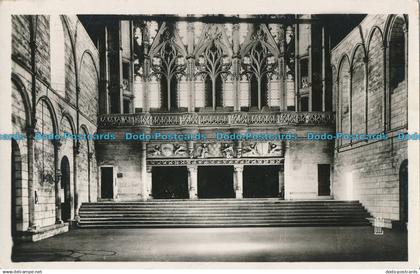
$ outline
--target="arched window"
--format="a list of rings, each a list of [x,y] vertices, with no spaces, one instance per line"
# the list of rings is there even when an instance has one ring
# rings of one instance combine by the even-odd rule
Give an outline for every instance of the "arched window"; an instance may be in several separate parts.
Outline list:
[[[185,70],[186,68],[184,56],[180,47],[176,42],[175,31],[175,26],[172,24],[167,24],[161,36],[161,42],[155,47],[151,49],[152,63],[152,70],[154,75],[159,78],[160,92],[160,98],[161,100],[160,105],[162,110],[175,110],[179,109],[179,93],[178,89],[179,83],[178,78],[185,74]]]
[[[407,124],[407,96],[406,73],[406,55],[405,26],[405,22],[402,17],[398,17],[393,20],[389,33],[389,67],[389,92],[388,97],[390,110],[388,115],[389,123],[388,121],[389,129],[393,129],[406,126]]]
[[[404,26],[404,20],[399,17],[394,21],[390,34],[389,49],[389,56],[390,82],[390,86],[391,90],[395,89],[399,84],[405,80],[405,49]]]
[[[198,63],[200,72],[204,75],[205,79],[205,107],[215,110],[218,108],[223,108],[223,82],[222,75],[227,74],[229,69],[230,63],[226,61],[226,57],[220,44],[219,45],[220,41],[212,40],[207,46],[199,58]]]
[[[373,134],[383,131],[384,127],[383,115],[384,107],[383,99],[384,95],[383,87],[384,85],[384,63],[383,42],[382,35],[379,29],[375,29],[372,34],[370,39],[368,51],[368,90],[368,99],[367,103],[368,107],[367,120],[368,133]]]
[[[339,104],[340,108],[339,112],[340,120],[340,126],[339,130],[343,133],[350,134],[350,117],[351,113],[350,108],[350,65],[348,57],[344,57],[340,65],[339,74],[338,84]],[[344,144],[348,143],[348,140],[342,140],[341,138],[341,143]]]
[[[366,129],[365,124],[365,114],[366,86],[366,81],[365,74],[366,76],[365,65],[365,54],[363,46],[359,45],[356,50],[353,57],[352,66],[352,82],[351,89],[352,87],[351,98],[351,104],[354,109],[351,113],[352,133],[364,133]]]
[[[268,74],[273,73],[276,66],[277,65],[272,50],[266,40],[266,35],[260,26],[253,35],[249,45],[245,46],[244,55],[242,61],[242,66],[246,73],[250,74],[250,105],[251,109],[261,109],[268,106]]]
[[[62,95],[64,96],[65,84],[65,44],[63,28],[62,22],[59,16],[50,16],[50,58],[51,80],[51,87]]]
[[[178,87],[177,70],[176,66],[179,66],[178,58],[176,49],[173,44],[168,42],[162,49],[160,53],[161,58],[162,62],[161,61],[162,75],[160,80],[161,94],[161,103],[162,109],[171,110],[178,109]]]

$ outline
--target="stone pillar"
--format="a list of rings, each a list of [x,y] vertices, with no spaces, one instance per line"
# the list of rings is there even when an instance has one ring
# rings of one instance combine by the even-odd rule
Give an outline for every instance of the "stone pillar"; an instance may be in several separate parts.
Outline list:
[[[149,36],[147,31],[145,31],[144,30],[142,39],[144,46],[143,56],[144,60],[143,69],[143,97],[143,112],[149,112],[150,106],[150,100],[149,96],[150,88],[150,80],[149,78],[151,73],[150,68],[150,63],[151,61],[149,57]]]
[[[56,170],[55,178],[55,182],[56,186],[55,185],[56,204],[55,208],[56,212],[56,224],[62,224],[63,222],[61,214],[61,180],[62,176],[60,168]]]
[[[144,71],[143,84],[142,88],[143,92],[142,97],[143,95],[143,112],[149,112],[150,106],[150,100],[149,96],[150,88],[150,83],[148,75],[149,75],[149,61],[148,57],[145,57],[144,64]]]
[[[198,198],[197,185],[197,166],[189,166],[187,167],[188,171],[188,179],[189,197],[191,199],[196,199]]]
[[[235,193],[235,197],[238,199],[243,198],[243,165],[234,165],[234,181]]]
[[[146,188],[146,195],[145,195],[147,199],[153,199],[152,184],[152,166],[146,166],[146,178],[145,176],[146,182],[145,180]]]
[[[55,154],[54,158],[55,172],[55,176],[54,180],[55,184],[55,200],[56,220],[56,224],[60,224],[63,223],[61,213],[61,178],[62,176],[59,161],[61,158],[60,147],[61,149],[62,144],[60,140],[54,140],[54,146]]]
[[[195,108],[195,95],[194,72],[195,65],[194,48],[194,22],[189,22],[187,26],[187,70],[188,92],[188,111],[190,112],[194,112]]]
[[[283,193],[284,199],[289,200],[291,199],[290,194],[288,191],[289,177],[287,176],[285,176],[286,171],[290,171],[292,169],[292,165],[291,161],[292,161],[290,153],[290,149],[291,145],[290,141],[285,141],[284,163],[283,166],[284,171],[283,175],[284,181],[283,180],[284,185],[283,190],[284,188],[284,195]],[[290,176],[290,172],[288,175]]]
[[[240,64],[240,41],[239,24],[234,24],[232,28],[233,51],[232,61],[233,71],[234,74],[233,77],[234,87],[233,85],[234,103],[234,111],[240,111],[240,87],[239,83],[240,77],[239,78]]]
[[[296,49],[297,38],[294,32],[294,28],[292,26],[288,26],[285,31],[286,53],[287,54],[285,62],[285,67],[288,66],[287,72],[285,76],[286,109],[289,110],[293,109],[297,111],[297,103],[296,90],[297,84],[295,83],[296,79],[297,71],[298,67],[296,58],[297,54]]]
[[[34,180],[33,176],[34,170],[34,145],[35,141],[34,136],[35,134],[34,127],[28,127],[27,131],[28,141],[28,207],[29,215],[28,230],[35,230],[37,229],[35,216],[35,205],[36,201],[35,192],[36,190],[34,184]]]
[[[74,186],[73,191],[73,204],[74,216],[74,220],[78,220],[79,218],[79,198],[78,177],[78,167],[77,165],[80,152],[80,142],[76,141],[75,145],[73,147],[73,182]]]
[[[284,199],[284,165],[282,165],[280,166],[279,175],[279,198]]]
[[[142,200],[147,200],[148,196],[147,187],[147,174],[146,161],[146,157],[147,147],[146,142],[142,142],[141,145],[141,157],[140,161],[141,169],[141,196]]]

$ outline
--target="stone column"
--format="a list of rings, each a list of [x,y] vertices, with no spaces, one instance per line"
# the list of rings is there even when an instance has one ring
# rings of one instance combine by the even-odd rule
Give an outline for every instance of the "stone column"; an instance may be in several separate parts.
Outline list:
[[[240,41],[239,24],[234,24],[232,28],[233,52],[232,60],[233,72],[234,73],[233,78],[234,84],[233,88],[234,98],[234,111],[240,111],[240,87],[239,83],[240,79],[239,75],[240,67]]]
[[[141,152],[140,150],[141,156],[140,162],[141,168],[141,196],[142,200],[147,200],[148,196],[147,187],[147,174],[146,161],[146,157],[147,147],[146,142],[142,142],[141,145]]]
[[[285,176],[286,171],[288,171],[292,169],[292,167],[290,151],[291,144],[290,141],[285,141],[284,163],[283,166],[284,173],[283,174],[284,181],[283,182],[284,188],[283,186],[284,193],[283,195],[284,199],[289,200],[291,199],[290,194],[289,192],[288,194],[288,189],[289,177],[287,176]],[[288,175],[290,176],[290,172]]]
[[[280,166],[279,175],[279,198],[285,199],[284,198],[284,165],[282,165]]]
[[[149,57],[149,39],[148,32],[144,30],[142,40],[144,45],[143,58],[144,58],[143,71],[143,112],[149,112],[150,106],[150,100],[149,96],[150,88],[150,79],[149,79],[151,72],[150,65],[151,67],[151,61]]]
[[[55,200],[56,204],[56,224],[62,224],[63,222],[61,214],[61,180],[62,176],[61,171],[60,169],[57,169],[55,175],[55,184],[56,184],[55,188],[56,202]]]
[[[234,181],[235,193],[235,197],[238,199],[243,198],[243,165],[234,165]]]
[[[62,144],[60,140],[54,140],[54,148],[55,152],[54,154],[55,176],[54,180],[55,184],[55,200],[56,220],[56,224],[60,224],[63,223],[61,213],[61,180],[62,176],[59,161],[60,158],[61,160],[61,152],[60,147],[61,149]]]
[[[195,108],[195,96],[194,73],[195,66],[194,47],[194,24],[193,22],[189,22],[187,26],[187,70],[188,92],[188,111],[190,112],[194,112]]]
[[[198,198],[197,185],[197,166],[189,166],[187,167],[188,171],[188,180],[189,194],[189,198],[192,199],[196,199]]]
[[[297,69],[298,69],[296,56],[297,56],[296,48],[297,38],[294,32],[294,28],[291,26],[287,26],[285,33],[285,44],[286,50],[285,54],[287,54],[285,58],[285,68],[288,67],[287,72],[289,73],[285,73],[285,85],[286,109],[290,110],[294,109],[297,112],[297,99],[296,94],[297,88],[296,90],[297,85],[296,81]]]
[[[145,195],[147,199],[153,199],[152,184],[152,166],[146,166],[146,177],[145,175],[146,182],[145,180],[146,188],[146,195]]]
[[[79,198],[78,177],[78,167],[77,165],[80,152],[80,142],[76,141],[75,145],[73,147],[73,182],[74,186],[73,191],[73,201],[74,219],[75,221],[79,220]]]
[[[37,228],[35,216],[35,207],[36,199],[35,195],[36,189],[34,185],[34,145],[35,141],[34,137],[35,133],[34,127],[27,127],[28,153],[28,207],[29,215],[28,230],[36,230]]]

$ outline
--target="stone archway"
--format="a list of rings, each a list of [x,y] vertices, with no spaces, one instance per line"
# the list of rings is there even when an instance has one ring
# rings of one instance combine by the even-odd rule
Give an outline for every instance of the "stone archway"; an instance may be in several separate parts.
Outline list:
[[[70,175],[70,165],[67,156],[63,156],[60,167],[61,173],[61,191],[60,189],[61,197],[61,217],[63,221],[67,221],[72,218],[71,217],[71,203],[70,182],[71,184]]]
[[[399,199],[400,217],[400,221],[402,225],[406,224],[408,221],[408,160],[404,160],[401,164],[399,170]]]

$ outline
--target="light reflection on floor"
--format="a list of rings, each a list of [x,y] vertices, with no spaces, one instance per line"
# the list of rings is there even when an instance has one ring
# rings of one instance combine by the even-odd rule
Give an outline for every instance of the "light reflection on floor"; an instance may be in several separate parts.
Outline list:
[[[407,260],[407,236],[405,232],[386,230],[383,236],[374,236],[372,227],[307,227],[297,228],[290,227],[286,228],[192,228],[164,229],[91,229],[74,230],[39,242],[20,244],[14,248],[13,259],[17,261],[144,261],[233,262],[237,262],[326,261],[388,261]]]

